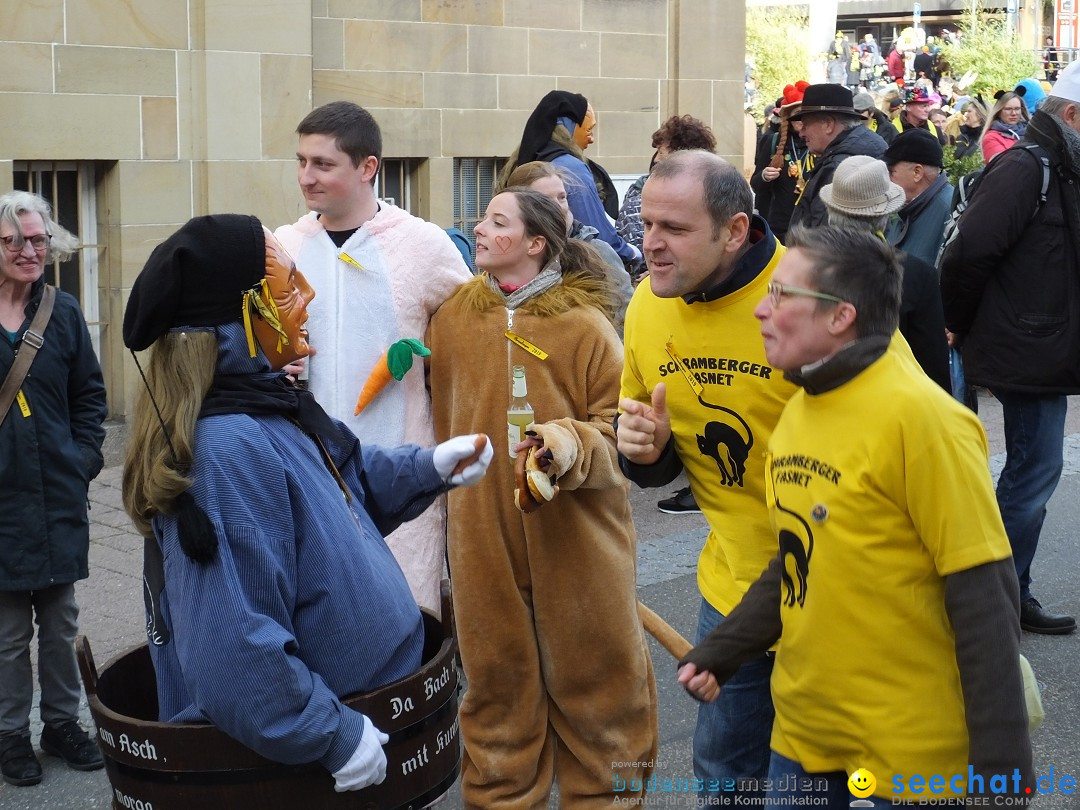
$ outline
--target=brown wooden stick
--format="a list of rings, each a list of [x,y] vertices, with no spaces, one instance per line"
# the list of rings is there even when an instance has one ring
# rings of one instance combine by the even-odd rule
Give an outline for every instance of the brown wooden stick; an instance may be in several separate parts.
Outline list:
[[[680,660],[686,656],[694,646],[657,614],[638,600],[638,612],[645,630],[651,634],[676,660]]]

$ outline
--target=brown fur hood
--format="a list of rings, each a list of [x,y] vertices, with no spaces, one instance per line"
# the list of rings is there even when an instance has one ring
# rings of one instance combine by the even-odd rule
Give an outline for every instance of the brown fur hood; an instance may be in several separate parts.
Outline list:
[[[523,303],[517,310],[533,313],[542,318],[564,313],[576,307],[590,306],[602,311],[611,321],[613,297],[611,286],[605,279],[576,273],[563,273],[562,282]],[[505,306],[505,298],[488,285],[486,274],[482,273],[459,287],[449,301],[462,308],[482,312],[492,308]]]

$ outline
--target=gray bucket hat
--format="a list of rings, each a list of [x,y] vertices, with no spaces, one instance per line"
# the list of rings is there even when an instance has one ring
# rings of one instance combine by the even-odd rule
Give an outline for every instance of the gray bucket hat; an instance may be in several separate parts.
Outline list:
[[[842,161],[835,171],[832,183],[823,187],[819,195],[828,208],[853,217],[876,217],[899,210],[905,203],[905,191],[890,180],[889,170],[883,161],[866,155],[854,155]]]

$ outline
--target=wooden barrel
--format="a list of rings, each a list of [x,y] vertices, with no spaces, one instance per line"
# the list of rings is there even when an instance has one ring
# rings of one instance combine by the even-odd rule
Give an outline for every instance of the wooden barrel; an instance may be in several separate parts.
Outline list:
[[[156,681],[147,645],[139,645],[113,659],[98,673],[86,637],[75,640],[80,669],[112,790],[114,810],[187,810],[204,807],[225,810],[331,809],[370,810],[425,807],[452,787],[460,770],[460,744],[458,730],[458,679],[448,591],[444,586],[442,622],[424,611],[425,643],[422,668],[411,675],[372,692],[345,698],[342,703],[369,717],[391,740],[383,747],[388,761],[386,781],[355,792],[336,793],[332,776],[318,764],[291,766],[267,760],[210,724],[157,723]]]

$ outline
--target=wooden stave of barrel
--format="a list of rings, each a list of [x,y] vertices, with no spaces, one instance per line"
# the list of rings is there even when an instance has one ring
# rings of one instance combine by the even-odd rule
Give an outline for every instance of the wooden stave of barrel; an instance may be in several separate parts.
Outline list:
[[[120,654],[97,673],[88,641],[80,636],[76,643],[79,664],[117,810],[163,810],[202,807],[272,810],[301,807],[317,810],[387,810],[425,807],[454,785],[460,770],[460,745],[457,722],[458,683],[449,592],[443,598],[443,622],[424,610],[425,637],[424,662],[418,672],[371,692],[344,698],[342,703],[366,715],[391,738],[384,748],[387,758],[387,778],[381,785],[336,794],[332,777],[318,764],[291,766],[269,761],[211,725],[162,723],[116,710],[136,706],[140,715],[156,716],[156,688],[148,648],[145,643]]]

